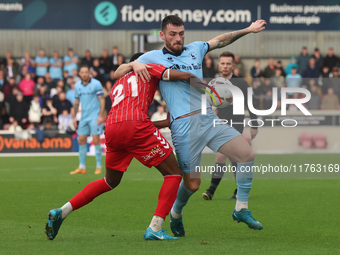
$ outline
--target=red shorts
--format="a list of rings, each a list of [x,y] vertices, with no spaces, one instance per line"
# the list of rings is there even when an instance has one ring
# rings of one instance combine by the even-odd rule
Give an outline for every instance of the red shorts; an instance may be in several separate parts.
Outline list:
[[[125,171],[134,157],[147,167],[157,166],[169,156],[172,151],[172,148],[156,127],[153,125],[151,121],[135,121],[126,121],[113,124],[106,126],[105,130],[106,156],[105,166],[111,169],[121,171]]]

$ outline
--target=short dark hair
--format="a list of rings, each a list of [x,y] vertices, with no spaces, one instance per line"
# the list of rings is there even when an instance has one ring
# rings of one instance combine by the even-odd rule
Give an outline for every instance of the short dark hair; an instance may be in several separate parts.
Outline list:
[[[226,51],[224,52],[222,52],[219,57],[219,58],[224,57],[231,57],[234,63],[235,59],[235,56],[232,52]]]
[[[176,26],[184,26],[184,24],[183,20],[179,17],[175,15],[170,15],[168,16],[167,16],[162,20],[161,25],[161,31],[164,31],[166,28],[168,24],[170,24]]]
[[[140,56],[144,54],[145,53],[139,52],[141,53],[135,53],[131,58],[129,62],[132,62],[139,58]]]
[[[89,66],[85,64],[82,64],[79,68],[79,72],[81,69],[82,68],[86,68],[90,70]]]

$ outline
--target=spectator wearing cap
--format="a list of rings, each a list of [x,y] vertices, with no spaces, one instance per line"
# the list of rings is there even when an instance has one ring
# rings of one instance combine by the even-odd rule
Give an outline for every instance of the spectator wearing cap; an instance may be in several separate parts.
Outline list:
[[[286,75],[291,74],[291,70],[294,66],[297,71],[298,67],[298,63],[297,65],[295,56],[291,56],[290,61],[290,63],[286,66],[285,71]]]

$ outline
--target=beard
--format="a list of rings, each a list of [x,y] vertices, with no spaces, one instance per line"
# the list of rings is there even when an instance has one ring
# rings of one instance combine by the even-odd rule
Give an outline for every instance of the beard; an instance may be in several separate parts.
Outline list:
[[[183,50],[183,43],[181,44],[177,44],[171,45],[170,43],[166,43],[166,48],[168,48],[171,52],[176,53],[181,53]]]

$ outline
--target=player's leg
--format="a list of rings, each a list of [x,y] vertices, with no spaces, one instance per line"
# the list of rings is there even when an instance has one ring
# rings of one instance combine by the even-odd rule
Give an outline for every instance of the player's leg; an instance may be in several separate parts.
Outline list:
[[[102,148],[100,142],[100,136],[102,132],[103,128],[103,126],[97,124],[97,119],[95,119],[91,121],[90,127],[95,149],[96,167],[95,174],[100,174],[102,171]]]
[[[88,184],[78,193],[70,200],[60,208],[51,210],[48,215],[48,221],[46,224],[46,232],[47,236],[51,241],[55,238],[63,221],[71,212],[80,208],[91,202],[93,199],[106,192],[111,190],[117,186],[120,182],[124,172],[106,168],[106,177],[92,182]]]
[[[226,155],[233,161],[237,162],[236,178],[237,188],[237,199],[235,209],[233,212],[233,219],[239,222],[245,222],[250,228],[259,230],[263,228],[262,224],[254,219],[251,212],[248,209],[248,200],[250,191],[252,186],[253,172],[254,161],[255,157],[255,153],[245,139],[241,136],[238,136],[221,146],[219,150],[222,154]]]
[[[87,147],[87,138],[90,133],[90,127],[86,121],[82,121],[82,119],[79,123],[78,128],[78,134],[79,154],[79,167],[75,170],[69,173],[72,175],[75,174],[85,174],[86,172],[86,167]]]
[[[154,214],[149,226],[144,235],[145,240],[161,240],[178,239],[173,237],[166,234],[162,229],[162,225],[166,217],[169,213],[172,206],[176,198],[178,189],[182,178],[181,171],[178,166],[176,159],[172,152],[167,158],[156,167],[162,174],[164,176],[164,180],[158,196],[158,203]]]
[[[223,177],[224,173],[223,169],[225,166],[226,158],[227,158],[224,154],[217,152],[216,155],[215,162],[216,160],[215,166],[215,170],[212,174],[211,182],[209,187],[202,195],[202,197],[206,200],[211,200],[220,182]]]

